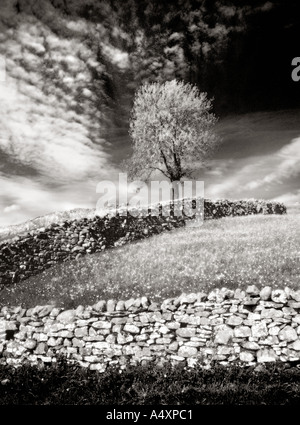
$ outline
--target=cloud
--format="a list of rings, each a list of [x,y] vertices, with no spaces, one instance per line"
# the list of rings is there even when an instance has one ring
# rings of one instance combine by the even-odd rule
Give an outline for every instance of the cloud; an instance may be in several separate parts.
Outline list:
[[[12,204],[12,205],[5,207],[3,210],[4,213],[11,213],[11,212],[20,210],[20,206],[15,204]]]
[[[287,179],[296,177],[300,175],[300,137],[294,139],[288,144],[283,147],[278,151],[273,154],[271,158],[269,156],[264,159],[265,163],[275,162],[274,171],[267,174],[262,178],[249,182],[245,187],[245,189],[256,189],[263,185],[268,184],[275,183],[280,184]]]
[[[0,46],[6,61],[7,73],[5,83],[1,83],[0,100],[1,115],[0,120],[0,149],[17,163],[28,164],[50,180],[65,182],[72,180],[81,180],[93,176],[109,174],[111,167],[110,162],[111,158],[102,147],[108,143],[101,135],[106,124],[101,118],[101,114],[97,105],[100,102],[93,89],[93,79],[90,69],[101,72],[101,65],[97,61],[94,51],[79,40],[64,38],[63,33],[59,36],[33,17],[22,15],[22,19],[15,28],[7,28],[6,37]],[[82,21],[76,28],[88,30],[88,25]],[[89,25],[89,31],[93,33],[93,26]]]
[[[96,192],[97,180],[90,180],[78,182],[70,182],[64,185],[54,185],[41,178],[33,180],[29,178],[16,176],[12,177],[4,175],[0,173],[0,185],[1,189],[0,208],[0,227],[4,227],[11,224],[17,224],[36,217],[44,215],[51,212],[68,210],[76,208],[96,208],[96,204],[98,197]]]

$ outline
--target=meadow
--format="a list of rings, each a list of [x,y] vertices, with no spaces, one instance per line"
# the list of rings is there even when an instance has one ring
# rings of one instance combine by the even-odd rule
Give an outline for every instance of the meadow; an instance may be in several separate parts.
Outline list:
[[[26,280],[15,284],[3,287],[1,291],[1,305],[20,305],[29,308],[39,304],[52,304],[66,308],[92,304],[99,300],[136,298],[145,295],[152,301],[160,302],[167,298],[178,296],[183,292],[188,293],[204,291],[208,292],[215,288],[245,288],[249,285],[254,284],[259,287],[265,286],[299,288],[300,276],[300,238],[299,213],[295,211],[291,214],[277,215],[263,215],[236,217],[227,217],[216,220],[207,220],[198,228],[185,227],[177,229],[95,254],[87,255],[76,260],[57,264],[41,273]]]

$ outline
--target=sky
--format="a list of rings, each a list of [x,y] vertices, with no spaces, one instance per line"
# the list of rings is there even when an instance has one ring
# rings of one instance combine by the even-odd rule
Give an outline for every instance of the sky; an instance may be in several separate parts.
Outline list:
[[[99,197],[96,191],[98,183],[105,180],[116,182],[122,170],[120,163],[131,151],[127,120],[121,117],[123,105],[130,104],[131,91],[123,101],[116,99],[114,104],[118,111],[115,115],[111,112],[102,82],[97,76],[110,72],[119,76],[118,84],[122,87],[122,77],[132,65],[128,51],[119,44],[112,43],[104,23],[90,22],[83,18],[74,18],[55,11],[56,28],[53,23],[53,10],[45,0],[42,19],[37,18],[27,11],[17,15],[14,0],[1,0],[0,13],[0,227],[16,224],[56,211],[63,211],[78,208],[95,208]],[[284,103],[276,102],[267,108],[253,107],[221,114],[216,130],[222,138],[222,144],[208,164],[207,169],[198,171],[197,178],[204,181],[205,197],[212,199],[242,199],[249,198],[277,200],[291,207],[300,205],[300,95],[299,102],[294,98],[290,105],[286,97]],[[292,59],[300,55],[296,40],[294,46],[289,46],[289,56],[285,56],[284,72],[271,90],[283,92],[282,86],[300,94],[300,83],[292,80]],[[98,42],[102,50],[102,62],[98,60],[94,45],[88,42],[89,36]],[[265,13],[273,7],[273,2],[265,2],[258,13]],[[127,38],[116,25],[113,29],[120,39]],[[276,57],[269,71],[276,74]],[[230,16],[231,8],[225,8],[224,13]]]

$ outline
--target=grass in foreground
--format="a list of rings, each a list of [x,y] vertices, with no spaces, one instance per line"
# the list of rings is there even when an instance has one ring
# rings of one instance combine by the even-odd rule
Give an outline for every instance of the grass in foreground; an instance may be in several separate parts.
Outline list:
[[[280,405],[299,405],[300,399],[300,370],[296,367],[287,367],[281,364],[269,364],[262,371],[257,371],[252,367],[244,367],[234,366],[228,367],[217,365],[208,370],[204,370],[199,367],[192,369],[186,369],[181,366],[172,367],[169,363],[162,368],[150,363],[145,366],[128,366],[121,372],[115,367],[110,367],[103,373],[87,370],[75,365],[68,365],[64,359],[59,359],[58,364],[42,367],[24,365],[17,369],[11,366],[0,366],[0,404],[20,405],[24,404],[39,405],[178,405]]]
[[[209,291],[215,287],[244,288],[252,283],[259,287],[270,285],[274,288],[288,286],[299,290],[300,278],[300,214],[289,214],[281,216],[252,216],[223,218],[218,220],[205,221],[201,228],[182,228],[97,254],[89,255],[73,261],[59,264],[34,277],[2,289],[0,305],[22,305],[28,308],[40,304],[52,303],[67,308],[71,308],[80,304],[85,305],[92,304],[101,299],[127,299],[131,297],[147,296],[153,301],[161,301],[167,298],[177,296],[184,292]]]

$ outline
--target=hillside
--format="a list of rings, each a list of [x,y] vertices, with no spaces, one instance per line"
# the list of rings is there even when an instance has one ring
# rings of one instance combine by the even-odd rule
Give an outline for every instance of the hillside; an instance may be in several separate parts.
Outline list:
[[[91,304],[100,299],[127,299],[131,297],[146,296],[153,300],[159,301],[176,296],[183,292],[189,293],[210,290],[214,288],[228,287],[234,289],[238,287],[244,288],[253,284],[259,287],[270,285],[275,288],[287,286],[298,289],[300,275],[299,214],[280,215],[268,216],[230,217],[207,221],[201,227],[176,229],[103,252],[87,255],[76,260],[54,265],[49,269],[24,281],[1,288],[1,304],[32,306],[38,304],[52,303],[66,307]]]

